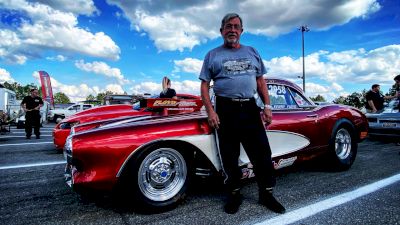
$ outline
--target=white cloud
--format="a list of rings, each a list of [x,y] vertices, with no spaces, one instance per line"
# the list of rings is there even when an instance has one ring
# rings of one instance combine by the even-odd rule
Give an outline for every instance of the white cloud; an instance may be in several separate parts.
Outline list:
[[[112,68],[104,62],[101,62],[95,61],[91,63],[86,63],[82,60],[80,60],[75,62],[75,66],[79,69],[88,72],[93,72],[93,73],[116,79],[119,84],[126,84],[130,82],[126,79],[125,79],[120,70],[121,69],[116,68]]]
[[[0,68],[0,83],[9,82],[7,83],[15,82],[15,80],[13,79],[8,71],[2,68]]]
[[[201,82],[197,81],[186,80],[181,82],[176,81],[172,81],[171,84],[171,88],[175,89],[176,92],[179,93],[189,94],[200,95],[200,83]],[[161,81],[160,83],[150,82],[144,82],[133,86],[130,90],[133,94],[139,94],[148,93],[156,95],[158,95],[162,90]]]
[[[161,87],[161,83],[147,82],[142,82],[142,83],[134,85],[130,90],[133,94],[141,94],[145,93],[154,94],[158,94],[160,93],[162,88]]]
[[[121,86],[117,84],[108,84],[105,89],[107,90],[105,91],[110,91],[117,94],[124,94],[125,91],[123,90],[122,86]]]
[[[209,39],[219,37],[219,32],[220,22],[225,12],[236,12],[240,14],[244,21],[244,29],[247,32],[269,36],[275,36],[293,31],[303,24],[307,24],[315,30],[325,30],[335,26],[344,24],[355,18],[364,18],[380,9],[379,3],[375,0],[331,1],[310,0],[296,1],[270,1],[267,3],[262,0],[234,0],[230,1],[224,0],[186,1],[137,1],[107,0],[108,3],[116,5],[124,11],[126,17],[130,20],[133,27],[137,30],[146,32],[153,41],[159,50],[176,50],[183,51],[185,48],[190,50],[195,46]]]
[[[324,51],[313,53],[305,57],[305,63],[306,79],[316,79],[316,78],[330,82],[336,82],[336,86],[343,82],[352,83],[359,83],[363,84],[376,83],[392,83],[394,75],[400,71],[400,45],[389,45],[369,51],[362,49],[331,53]],[[302,58],[295,59],[287,56],[278,58],[274,58],[268,61],[264,61],[266,66],[269,70],[267,75],[282,77],[289,79],[299,79],[298,76],[302,76]]]
[[[89,16],[95,14],[99,14],[99,10],[95,7],[94,2],[90,0],[73,0],[75,1],[67,0],[35,0],[38,2],[48,5],[54,9],[66,12],[71,12],[78,15],[79,14]]]
[[[175,67],[173,72],[185,72],[194,74],[198,76],[200,74],[202,65],[203,64],[203,60],[196,59],[192,58],[186,58],[182,60],[174,60]]]
[[[53,94],[60,92],[66,94],[69,98],[71,102],[76,102],[85,100],[88,95],[98,96],[96,95],[101,92],[104,92],[108,89],[102,89],[97,86],[90,87],[90,86],[84,83],[77,85],[70,85],[64,84],[52,77],[50,77],[52,86]],[[39,84],[40,82],[39,72],[35,72],[32,75],[37,81]]]
[[[66,57],[62,55],[58,55],[54,57],[46,57],[46,59],[52,61],[56,61],[63,62],[67,60],[67,57]]]
[[[53,8],[47,5],[36,2],[31,2],[23,0],[15,0],[11,1],[0,2],[0,7],[3,9],[4,17],[15,17],[13,24],[5,24],[5,28],[0,31],[0,57],[10,62],[22,64],[29,58],[37,58],[46,51],[51,50],[58,50],[76,53],[91,56],[115,60],[119,59],[120,49],[111,38],[102,32],[92,33],[78,26],[77,16],[70,12],[64,12]],[[64,10],[68,9],[64,7],[69,1],[61,1],[53,2],[54,4],[50,4],[50,1],[42,1]],[[83,6],[82,11],[76,10],[73,13],[93,13],[95,9]],[[76,3],[71,3],[70,6],[76,9]],[[20,59],[16,62],[14,58]]]

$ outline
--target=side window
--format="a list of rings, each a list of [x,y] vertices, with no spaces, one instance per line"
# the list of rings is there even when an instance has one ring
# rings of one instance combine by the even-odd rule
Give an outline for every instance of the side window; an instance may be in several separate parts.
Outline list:
[[[295,90],[290,88],[290,92],[292,93],[294,99],[298,106],[303,107],[311,106],[311,103],[307,101],[307,99],[302,96],[299,92]]]
[[[290,93],[286,87],[282,85],[274,84],[268,84],[268,89],[271,105],[274,109],[287,109],[298,108]]]
[[[72,107],[68,110],[75,111],[76,111],[80,109],[80,106],[78,105],[76,105]]]
[[[91,107],[91,105],[83,105],[83,110],[90,109]]]

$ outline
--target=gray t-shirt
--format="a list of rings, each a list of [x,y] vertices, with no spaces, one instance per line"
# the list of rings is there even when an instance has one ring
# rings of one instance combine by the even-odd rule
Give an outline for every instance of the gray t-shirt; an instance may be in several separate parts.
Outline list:
[[[233,98],[252,98],[257,91],[256,78],[266,73],[266,69],[258,52],[253,47],[241,45],[241,47],[237,49],[231,49],[221,46],[209,51],[205,57],[199,79],[208,82],[212,80],[214,81],[214,93],[218,96]]]

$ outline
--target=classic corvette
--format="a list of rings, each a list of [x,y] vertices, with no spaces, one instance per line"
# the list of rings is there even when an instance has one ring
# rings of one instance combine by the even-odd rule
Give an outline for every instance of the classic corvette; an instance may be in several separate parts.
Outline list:
[[[200,110],[201,100],[180,100],[148,99],[143,103],[149,108],[161,108],[168,113],[153,115],[145,115],[128,118],[117,118],[80,124],[73,127],[66,141],[64,152],[67,162],[65,173],[66,183],[77,190],[87,189],[110,190],[128,190],[134,197],[135,203],[144,208],[159,210],[174,206],[184,197],[192,176],[197,175],[206,176],[220,173],[221,167],[217,153],[217,147],[213,129],[208,125],[206,111]],[[283,79],[267,79],[267,84],[273,109],[273,122],[265,128],[270,141],[274,167],[278,169],[323,155],[327,156],[332,167],[338,170],[345,170],[350,168],[356,157],[358,142],[362,141],[367,135],[368,124],[365,115],[357,109],[342,105],[330,105],[318,106],[305,96],[297,85]],[[242,168],[244,178],[253,176],[252,167],[242,148],[239,163]],[[193,107],[194,112],[169,114]]]
[[[366,116],[369,123],[369,136],[381,136],[400,137],[400,113],[398,107],[400,103],[398,99],[392,99],[388,104],[381,113],[367,113]]]
[[[53,130],[53,141],[55,146],[57,150],[61,151],[64,147],[66,139],[70,133],[70,129],[75,125],[88,122],[99,121],[99,122],[103,120],[122,117],[132,117],[136,116],[145,115],[159,114],[159,111],[150,110],[145,107],[140,107],[139,102],[132,105],[128,104],[107,105],[93,108],[78,112],[73,115],[69,117],[64,119],[57,124]],[[178,99],[199,99],[199,96],[192,95],[188,94],[177,94]]]

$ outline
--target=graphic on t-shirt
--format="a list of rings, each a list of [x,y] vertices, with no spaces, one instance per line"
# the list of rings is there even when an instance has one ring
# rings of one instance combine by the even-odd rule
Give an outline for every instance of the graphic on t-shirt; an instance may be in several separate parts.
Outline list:
[[[223,61],[223,67],[225,74],[230,75],[242,74],[247,73],[248,73],[256,71],[252,68],[250,59],[243,58],[241,59],[234,59],[236,60],[228,59]]]

